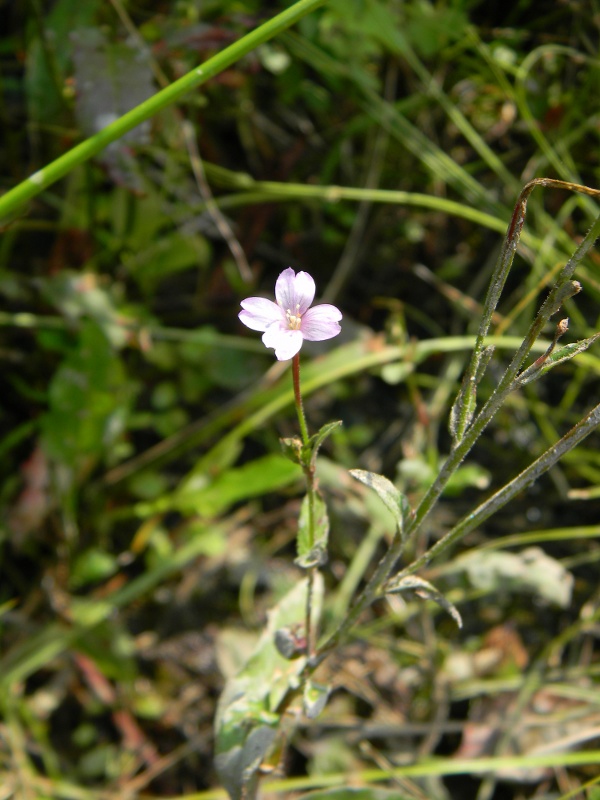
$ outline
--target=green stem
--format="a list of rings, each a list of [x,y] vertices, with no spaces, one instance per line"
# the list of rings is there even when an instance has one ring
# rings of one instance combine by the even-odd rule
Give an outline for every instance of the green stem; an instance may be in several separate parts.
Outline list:
[[[260,45],[274,37],[323,4],[326,0],[299,0],[295,4],[262,25],[154,95],[93,136],[80,143],[54,161],[47,165],[7,192],[0,199],[0,219],[11,213],[81,164],[95,155],[128,132],[178,100],[186,94],[222,72]]]
[[[315,504],[316,494],[314,460],[311,453],[305,452],[302,459],[302,464],[306,480],[309,511],[308,523],[310,548],[314,547],[315,537]],[[305,619],[306,655],[306,677],[308,677],[308,665],[314,649],[314,636],[312,622],[312,610],[313,604],[314,582],[317,567],[309,567],[307,575],[307,589]],[[298,352],[293,358],[292,369],[295,402],[304,450],[308,452],[309,444],[309,436],[302,398],[300,382],[300,356]]]

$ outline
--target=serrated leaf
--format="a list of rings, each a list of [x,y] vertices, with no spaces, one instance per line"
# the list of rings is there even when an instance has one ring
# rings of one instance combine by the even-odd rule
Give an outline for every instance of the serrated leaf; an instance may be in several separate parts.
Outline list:
[[[304,656],[290,662],[279,653],[275,644],[276,631],[286,627],[291,628],[303,626],[306,609],[306,596],[308,581],[300,581],[269,613],[267,625],[248,661],[235,677],[227,681],[218,705],[215,723],[216,743],[215,767],[232,800],[253,796],[260,775],[261,765],[269,760],[274,752],[278,753],[288,732],[287,726],[293,724],[294,715],[284,713],[293,694],[298,691],[305,662]],[[312,605],[313,613],[313,626],[317,624],[321,612],[323,592],[323,577],[318,573],[314,576]]]
[[[305,496],[302,503],[299,520],[297,543],[297,549],[298,555],[294,562],[305,569],[320,566],[327,562],[327,551],[329,532],[329,519],[326,505],[320,494],[315,491],[313,495],[312,524],[312,534],[311,530],[311,518],[310,495]]]
[[[463,625],[461,616],[454,604],[450,601],[429,582],[415,575],[409,575],[398,578],[391,578],[385,585],[383,590],[387,593],[401,593],[405,591],[412,591],[418,596],[424,599],[431,600],[437,604],[450,614],[457,624],[460,629]]]
[[[379,474],[359,469],[354,469],[349,472],[355,479],[361,482],[375,491],[388,509],[392,514],[399,530],[402,531],[404,526],[404,520],[408,513],[409,509],[408,502],[406,498],[390,480]]]

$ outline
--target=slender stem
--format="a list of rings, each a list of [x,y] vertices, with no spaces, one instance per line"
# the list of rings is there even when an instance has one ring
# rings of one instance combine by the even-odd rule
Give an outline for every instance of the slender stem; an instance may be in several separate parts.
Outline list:
[[[306,479],[308,502],[308,521],[309,547],[313,547],[315,540],[315,499],[316,495],[313,454],[306,453],[301,461]],[[309,445],[309,436],[304,409],[301,391],[300,376],[300,356],[298,352],[293,358],[292,369],[295,404],[301,433],[302,443],[306,449]],[[307,590],[305,620],[306,656],[306,678],[308,674],[308,666],[313,650],[312,608],[313,604],[314,582],[317,567],[310,567],[307,572]]]
[[[375,600],[379,594],[394,565],[400,557],[404,548],[405,540],[398,529],[390,547],[381,560],[367,584],[355,601],[346,616],[335,631],[330,634],[307,664],[311,671],[318,667],[345,637],[356,623],[362,614]]]
[[[517,476],[485,501],[476,509],[465,517],[441,539],[408,567],[402,571],[401,575],[415,573],[457,541],[476,528],[556,464],[565,454],[571,450],[592,432],[600,423],[600,404],[595,407],[566,434]]]
[[[309,442],[309,437],[302,399],[300,383],[300,357],[298,352],[293,358],[292,366],[295,403],[297,412],[300,429],[303,445],[307,446]]]
[[[507,396],[519,387],[518,374],[526,358],[531,351],[545,323],[560,306],[556,299],[587,252],[591,249],[600,233],[600,216],[599,216],[563,269],[555,286],[532,323],[528,332],[504,373],[496,389],[458,442],[456,442],[436,479],[424,495],[407,529],[406,536],[414,536],[434,506],[457,468],[470,451],[479,437],[503,404]],[[522,225],[520,218],[511,223],[509,234],[515,225]],[[490,309],[496,306],[490,303]]]
[[[67,174],[75,167],[94,156],[110,144],[199,86],[220,73],[257,47],[280,33],[323,4],[326,0],[300,0],[293,5],[245,36],[131,110],[93,136],[80,143],[0,197],[0,218],[7,215]]]

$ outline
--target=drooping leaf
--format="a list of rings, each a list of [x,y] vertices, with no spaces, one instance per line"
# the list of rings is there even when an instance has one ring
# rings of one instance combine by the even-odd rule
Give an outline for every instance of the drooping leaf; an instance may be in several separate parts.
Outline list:
[[[83,324],[77,345],[60,366],[51,380],[49,390],[49,408],[41,422],[43,446],[47,454],[58,461],[76,469],[109,453],[123,432],[129,408],[132,386],[127,380],[122,361],[98,325],[90,320]]]
[[[390,480],[379,474],[359,469],[354,469],[349,471],[353,477],[374,490],[394,517],[399,530],[402,531],[404,526],[404,521],[409,511],[409,506],[406,498]]]
[[[392,578],[385,583],[384,590],[387,593],[401,593],[407,591],[411,591],[418,596],[424,599],[431,600],[437,604],[450,614],[460,629],[462,626],[462,619],[460,614],[454,604],[450,601],[429,582],[415,575],[408,575],[400,578]]]

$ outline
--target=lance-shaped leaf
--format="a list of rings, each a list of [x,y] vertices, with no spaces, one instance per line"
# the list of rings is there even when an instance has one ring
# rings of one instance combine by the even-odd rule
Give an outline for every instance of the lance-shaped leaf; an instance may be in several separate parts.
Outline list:
[[[314,464],[318,451],[326,439],[337,429],[342,425],[342,421],[336,421],[325,424],[317,433],[310,437],[309,446],[311,453],[311,462]]]
[[[414,800],[414,794],[409,794],[395,789],[391,790],[372,787],[365,788],[353,787],[335,787],[302,794],[299,800]]]
[[[495,350],[494,346],[489,346],[482,349],[464,376],[459,392],[451,409],[449,420],[449,429],[454,441],[460,441],[471,422],[476,409],[476,401],[477,387],[481,380]]]
[[[385,593],[401,593],[407,591],[411,591],[419,597],[433,601],[450,614],[460,629],[462,626],[462,619],[460,614],[454,605],[429,582],[415,575],[409,575],[401,577],[395,577],[388,580],[384,586]]]
[[[409,512],[409,506],[406,498],[390,480],[379,474],[359,469],[354,469],[349,472],[354,478],[371,488],[375,491],[388,509],[392,513],[399,531],[403,530],[405,520]]]
[[[279,754],[294,716],[283,713],[299,689],[306,658],[302,657],[290,661],[282,656],[275,645],[276,632],[285,627],[294,628],[303,624],[306,608],[307,580],[302,580],[286,595],[269,614],[267,627],[261,636],[251,657],[238,674],[227,681],[218,705],[215,723],[216,743],[215,765],[223,785],[233,800],[251,800],[255,795],[262,767],[272,766],[269,759]],[[314,578],[312,605],[313,625],[317,624],[321,611],[323,591],[322,575],[316,574]]]
[[[297,549],[298,555],[294,562],[305,569],[320,566],[327,562],[327,549],[329,533],[329,519],[326,504],[318,492],[313,490],[312,498],[313,502],[311,510],[311,495],[307,494],[303,500],[300,513],[297,543]]]
[[[597,333],[592,336],[583,340],[571,343],[559,348],[550,354],[542,362],[540,358],[520,374],[519,379],[520,385],[524,385],[533,381],[540,377],[558,365],[571,359],[586,350],[600,338],[600,333]]]

